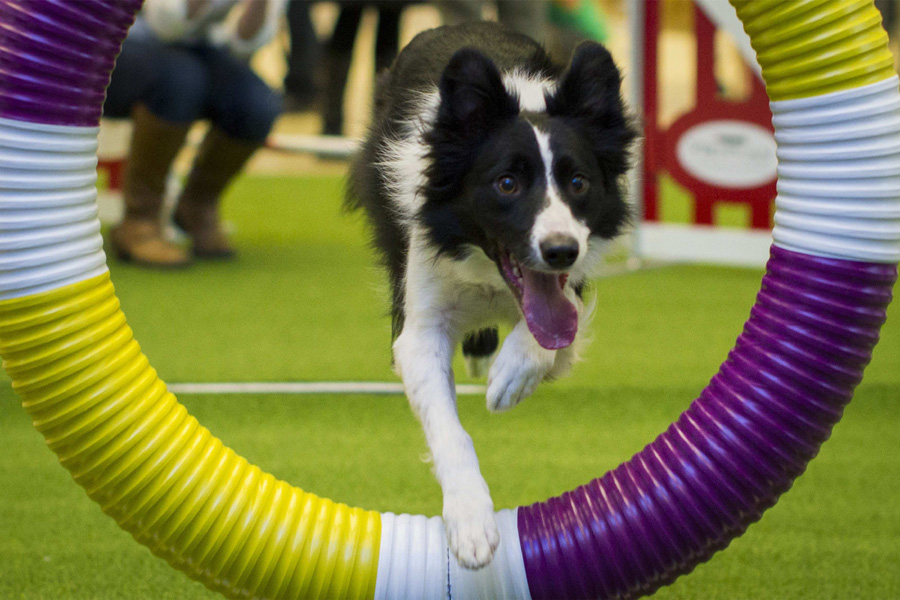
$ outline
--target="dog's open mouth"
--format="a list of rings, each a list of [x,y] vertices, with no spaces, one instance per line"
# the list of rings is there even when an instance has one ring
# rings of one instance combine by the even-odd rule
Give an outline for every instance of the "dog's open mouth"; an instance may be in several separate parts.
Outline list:
[[[545,272],[532,269],[520,263],[502,247],[499,253],[500,270],[520,305],[530,332],[542,347],[553,350],[569,346],[573,341],[577,332],[578,318],[576,306],[564,295],[563,291],[569,273]]]

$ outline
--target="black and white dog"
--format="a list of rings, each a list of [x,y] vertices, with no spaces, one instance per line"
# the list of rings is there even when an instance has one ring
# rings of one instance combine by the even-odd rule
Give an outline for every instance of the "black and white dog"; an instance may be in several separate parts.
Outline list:
[[[388,270],[393,296],[393,358],[412,407],[421,422],[443,492],[443,516],[451,550],[463,566],[476,569],[489,563],[500,541],[491,500],[471,439],[458,420],[451,359],[460,341],[471,368],[484,368],[498,347],[497,323],[506,322],[513,326],[489,370],[486,402],[490,411],[507,411],[532,393],[540,381],[565,374],[577,358],[580,322],[583,318],[582,287],[606,244],[628,219],[621,182],[628,165],[628,148],[635,134],[623,109],[618,71],[607,49],[593,42],[579,45],[568,68],[554,63],[538,43],[490,23],[438,28],[422,33],[407,46],[378,84],[372,130],[353,166],[348,201],[350,208],[365,208],[374,230],[374,242]]]

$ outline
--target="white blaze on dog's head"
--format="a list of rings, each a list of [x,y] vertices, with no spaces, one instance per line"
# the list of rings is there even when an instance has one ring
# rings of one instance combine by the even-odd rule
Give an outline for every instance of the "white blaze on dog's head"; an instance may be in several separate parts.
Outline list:
[[[546,112],[546,97],[554,92],[556,88],[556,81],[539,77],[520,70],[515,70],[504,74],[503,79],[504,86],[510,94],[518,99],[520,111],[535,112]]]
[[[553,155],[550,145],[550,135],[533,126],[543,163],[547,185],[545,205],[537,215],[531,233],[531,247],[535,258],[541,260],[547,267],[556,268],[546,260],[544,248],[556,240],[571,240],[577,247],[575,260],[565,270],[570,271],[576,268],[587,252],[590,230],[586,224],[575,217],[569,205],[563,201],[558,184],[553,173]]]

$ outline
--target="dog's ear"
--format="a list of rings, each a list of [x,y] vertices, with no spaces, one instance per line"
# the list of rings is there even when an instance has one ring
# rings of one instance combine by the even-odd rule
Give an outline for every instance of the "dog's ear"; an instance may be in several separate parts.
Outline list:
[[[557,89],[548,102],[548,113],[554,116],[598,117],[608,113],[622,110],[620,87],[621,83],[620,74],[608,50],[602,45],[592,42],[584,42],[576,48],[570,66],[564,74]]]
[[[497,67],[487,56],[472,48],[463,48],[455,53],[443,71],[439,85],[441,102],[437,122],[438,126],[470,140],[483,138],[492,128],[518,114],[518,103],[506,90]]]
[[[584,42],[576,48],[570,66],[563,75],[555,92],[547,98],[547,112],[549,116],[573,119],[580,130],[591,137],[595,152],[614,174],[619,175],[627,170],[628,147],[637,134],[629,122],[621,95],[621,76],[608,50],[602,45],[592,42]]]

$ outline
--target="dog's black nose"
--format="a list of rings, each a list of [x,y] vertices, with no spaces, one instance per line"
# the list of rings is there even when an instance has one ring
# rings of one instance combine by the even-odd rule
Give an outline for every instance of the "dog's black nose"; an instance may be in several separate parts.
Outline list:
[[[562,234],[552,234],[540,243],[540,249],[544,260],[551,268],[560,269],[564,269],[569,267],[576,261],[579,251],[579,246],[578,241],[571,236]]]

